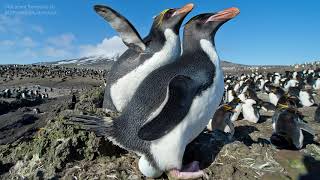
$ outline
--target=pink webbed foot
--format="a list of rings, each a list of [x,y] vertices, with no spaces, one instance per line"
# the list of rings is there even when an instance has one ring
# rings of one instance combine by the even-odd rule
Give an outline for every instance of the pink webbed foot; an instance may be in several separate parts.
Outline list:
[[[183,167],[182,170],[174,169],[170,170],[169,172],[169,176],[175,179],[193,179],[200,178],[204,176],[204,172],[199,168],[199,162],[197,161],[195,161]]]

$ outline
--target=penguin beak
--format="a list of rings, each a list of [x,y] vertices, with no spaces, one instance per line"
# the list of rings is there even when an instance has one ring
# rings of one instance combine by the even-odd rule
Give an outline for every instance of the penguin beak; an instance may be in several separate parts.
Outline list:
[[[183,7],[179,9],[176,10],[172,16],[179,15],[185,15],[192,11],[192,10],[194,6],[194,4],[190,3],[188,4],[187,4]]]
[[[211,16],[207,19],[206,24],[207,22],[218,21],[224,21],[229,20],[233,18],[239,14],[240,12],[241,11],[237,8],[233,7],[231,8],[229,8],[219,12]]]

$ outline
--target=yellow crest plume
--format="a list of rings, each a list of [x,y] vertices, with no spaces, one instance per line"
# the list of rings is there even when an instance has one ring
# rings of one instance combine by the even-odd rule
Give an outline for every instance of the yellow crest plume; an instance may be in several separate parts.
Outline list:
[[[171,9],[166,9],[164,10],[160,13],[159,18],[157,25],[158,26],[160,26],[162,24],[163,18],[166,12],[170,10]]]

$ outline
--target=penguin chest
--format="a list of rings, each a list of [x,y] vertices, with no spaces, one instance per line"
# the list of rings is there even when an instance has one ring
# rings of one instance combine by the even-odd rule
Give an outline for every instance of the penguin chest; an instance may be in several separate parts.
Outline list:
[[[227,98],[228,102],[231,102],[234,98],[233,93],[232,95],[232,91],[229,90],[228,93],[228,97]]]
[[[299,94],[299,100],[300,100],[302,105],[305,106],[309,107],[313,105],[314,103],[313,97],[307,92],[305,91],[300,91]]]
[[[318,78],[315,83],[314,85],[314,89],[318,90],[319,88],[320,90],[320,79]]]
[[[241,101],[245,101],[246,99],[245,95],[243,94],[245,93],[242,93],[238,96]]]
[[[240,88],[240,84],[238,83],[237,83],[234,88],[234,91],[237,92],[238,92],[239,88]]]
[[[152,72],[156,69],[172,62],[180,55],[181,50],[179,37],[171,30],[165,30],[166,41],[162,49],[158,52],[154,53],[154,55],[136,68],[119,79],[111,86],[110,93],[112,101],[115,106],[117,110],[121,112],[131,99],[137,89],[142,81]]]
[[[260,81],[260,84],[259,89],[262,90],[264,86],[265,82],[264,81]]]
[[[230,119],[231,119],[232,122],[236,121],[238,118],[241,112],[242,108],[242,104],[238,104],[235,109],[236,112],[234,112]]]
[[[182,124],[181,125],[182,128],[186,128],[185,132],[184,133],[184,137],[188,137],[186,143],[192,142],[191,141],[200,134],[207,124],[210,119],[214,114],[218,107],[221,101],[223,94],[224,88],[223,90],[224,84],[223,79],[221,78],[212,85],[193,100],[193,102],[187,115],[184,119]]]
[[[269,97],[270,103],[274,104],[276,106],[279,99],[277,95],[273,93],[269,93]]]
[[[218,75],[217,73],[218,78],[215,78],[214,82],[210,87],[203,91],[200,95],[195,97],[187,114],[185,118],[169,133],[160,139],[152,142],[151,147],[151,151],[160,168],[164,170],[175,168],[181,168],[183,155],[186,145],[190,142],[196,137],[203,131],[216,110],[223,96],[224,86],[223,75]]]
[[[254,108],[253,109],[252,105],[250,105],[244,104],[243,107],[243,113],[244,119],[250,122],[256,123],[257,121],[258,123],[259,118],[259,114],[256,114]]]

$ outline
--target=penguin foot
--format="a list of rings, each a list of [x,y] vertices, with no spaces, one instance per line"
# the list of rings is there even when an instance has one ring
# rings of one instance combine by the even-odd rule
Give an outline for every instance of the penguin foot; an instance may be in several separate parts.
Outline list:
[[[200,170],[196,172],[183,172],[176,169],[172,169],[174,170],[170,170],[169,175],[171,178],[176,179],[184,180],[189,179],[195,179],[200,178],[204,176],[204,172],[201,170]]]
[[[169,171],[169,176],[174,179],[194,179],[203,177],[205,175],[203,171],[199,169],[199,162],[197,161],[195,161],[185,166],[181,171],[177,169],[173,169]]]

